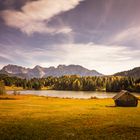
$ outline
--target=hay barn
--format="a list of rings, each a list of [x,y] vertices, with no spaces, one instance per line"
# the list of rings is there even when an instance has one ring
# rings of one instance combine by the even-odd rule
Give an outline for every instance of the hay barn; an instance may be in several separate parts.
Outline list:
[[[129,92],[124,90],[123,90],[115,96],[113,98],[115,102],[116,107],[117,106],[128,107],[136,107],[138,105],[138,101],[139,99]]]

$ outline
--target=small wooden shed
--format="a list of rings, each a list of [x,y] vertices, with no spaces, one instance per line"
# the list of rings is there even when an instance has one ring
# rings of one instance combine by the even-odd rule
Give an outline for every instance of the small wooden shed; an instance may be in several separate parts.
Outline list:
[[[128,107],[136,107],[138,105],[138,101],[139,99],[129,92],[125,90],[122,90],[122,91],[113,97],[114,101],[115,101],[115,105],[117,106]]]

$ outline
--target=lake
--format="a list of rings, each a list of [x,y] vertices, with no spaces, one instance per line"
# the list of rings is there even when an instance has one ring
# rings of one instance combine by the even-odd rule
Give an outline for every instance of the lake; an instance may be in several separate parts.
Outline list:
[[[83,99],[87,99],[92,97],[103,98],[111,98],[117,94],[118,93],[113,92],[109,93],[103,92],[87,91],[65,91],[49,90],[42,90],[38,91],[32,90],[27,90],[23,91],[17,91],[21,93],[19,94],[28,94],[32,95],[45,96],[53,97],[68,98],[74,98]],[[140,94],[138,95],[138,93],[132,93],[137,96],[139,96]],[[9,94],[13,93],[13,91],[8,91]]]

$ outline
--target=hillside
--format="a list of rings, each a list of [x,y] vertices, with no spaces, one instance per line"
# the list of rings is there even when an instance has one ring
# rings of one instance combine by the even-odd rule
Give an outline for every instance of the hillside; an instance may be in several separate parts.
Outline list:
[[[131,70],[120,72],[113,75],[117,76],[126,76],[136,78],[140,78],[140,67],[137,67]]]

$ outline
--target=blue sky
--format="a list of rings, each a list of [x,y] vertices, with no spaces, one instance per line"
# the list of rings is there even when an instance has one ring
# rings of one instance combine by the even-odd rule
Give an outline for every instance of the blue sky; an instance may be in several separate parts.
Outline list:
[[[68,0],[59,0],[55,1],[49,0],[0,0],[0,68],[8,64],[15,64],[27,67],[34,67],[35,65],[39,65],[47,67],[52,66],[56,66],[60,64],[76,64],[81,65],[89,69],[95,69],[104,74],[112,74],[119,71],[131,69],[134,67],[140,66],[140,20],[139,16],[140,10],[139,6],[140,2],[139,0]]]

